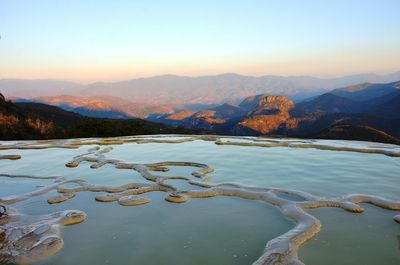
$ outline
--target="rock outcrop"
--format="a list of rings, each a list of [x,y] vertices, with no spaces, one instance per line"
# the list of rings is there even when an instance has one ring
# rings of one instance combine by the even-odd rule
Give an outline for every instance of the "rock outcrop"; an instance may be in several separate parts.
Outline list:
[[[388,114],[387,117],[358,113],[362,106],[368,105],[332,94],[327,93],[318,97],[296,104],[284,96],[275,96],[262,94],[245,98],[239,105],[230,102],[213,108],[197,112],[191,115],[187,112],[178,115],[177,119],[165,119],[161,121],[175,126],[182,125],[186,127],[206,130],[215,132],[219,134],[236,135],[269,135],[308,138],[326,138],[339,139],[366,140],[393,143],[399,143],[400,131],[400,119],[396,119],[397,116]],[[385,106],[379,105],[379,111],[387,113],[398,113],[398,107],[399,97],[390,97],[391,101],[385,101]],[[383,98],[378,102],[384,102]],[[370,107],[370,111],[376,110]]]
[[[248,97],[242,101],[239,105],[229,102],[210,109],[197,112],[181,121],[182,124],[191,128],[199,128],[207,130],[213,130],[219,133],[228,134],[267,134],[278,130],[290,117],[290,110],[294,108],[294,103],[285,96],[276,96],[261,94],[254,96]]]
[[[279,129],[290,117],[290,110],[294,107],[294,103],[286,97],[282,96],[256,96],[252,102],[246,99],[243,105],[249,108],[253,108],[249,113],[248,117],[238,123],[235,130],[240,130],[240,127],[245,127],[257,132],[264,134],[271,133]]]

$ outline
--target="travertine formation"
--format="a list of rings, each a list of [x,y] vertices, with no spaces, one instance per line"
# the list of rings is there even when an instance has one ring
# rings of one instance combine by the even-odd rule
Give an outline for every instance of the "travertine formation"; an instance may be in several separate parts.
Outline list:
[[[60,236],[60,226],[65,225],[71,225],[79,223],[86,219],[86,214],[80,211],[65,211],[52,213],[47,215],[37,216],[28,216],[17,213],[11,208],[7,206],[7,215],[0,218],[0,264],[29,264],[35,261],[49,257],[60,251],[64,245],[62,238]]]
[[[400,223],[400,215],[396,215],[394,218],[395,221],[399,223]]]
[[[17,160],[21,158],[21,156],[17,155],[0,155],[0,159],[16,160]]]
[[[282,96],[264,96],[254,101],[254,103],[250,101],[250,105],[257,103],[253,106],[251,106],[255,108],[250,112],[246,118],[239,122],[236,126],[239,131],[241,127],[249,128],[256,132],[260,133],[264,135],[275,131],[279,129],[283,125],[287,126],[286,122],[290,120],[290,115],[289,111],[294,107],[294,103],[286,97]],[[246,99],[241,104],[245,103]]]
[[[80,179],[66,179],[62,177],[50,177],[0,174],[0,176],[14,178],[28,178],[53,180],[53,183],[30,193],[0,198],[0,204],[6,205],[9,213],[7,217],[0,217],[0,264],[10,264],[15,263],[24,264],[53,255],[61,249],[63,245],[62,240],[59,236],[59,226],[82,222],[86,217],[84,213],[77,211],[55,213],[43,216],[33,217],[24,216],[15,212],[9,205],[56,190],[59,195],[48,198],[48,203],[60,203],[73,198],[77,192],[92,192],[99,193],[94,198],[100,202],[116,202],[124,206],[135,206],[149,203],[150,199],[139,195],[159,190],[166,193],[165,200],[174,203],[183,203],[192,198],[205,198],[219,196],[235,196],[245,199],[262,201],[279,207],[283,215],[294,221],[294,227],[284,234],[268,242],[262,255],[252,265],[289,264],[303,264],[298,258],[297,254],[300,246],[320,231],[321,227],[321,222],[304,209],[323,207],[338,207],[350,212],[359,213],[365,211],[360,204],[367,203],[390,210],[400,211],[400,201],[394,201],[376,196],[360,194],[351,194],[340,197],[330,198],[316,196],[306,192],[294,190],[263,187],[246,186],[238,183],[210,183],[208,174],[214,171],[208,165],[195,162],[182,162],[170,161],[145,164],[135,163],[130,163],[106,157],[106,154],[112,151],[112,147],[108,146],[101,148],[101,146],[127,143],[179,143],[198,140],[213,141],[219,145],[255,146],[262,147],[315,148],[323,150],[345,151],[380,154],[395,157],[400,157],[399,149],[395,146],[346,146],[341,146],[306,140],[292,140],[249,138],[231,138],[227,140],[223,137],[207,136],[181,137],[183,138],[144,137],[126,137],[106,139],[90,139],[26,142],[4,145],[0,145],[0,150],[13,149],[76,148],[83,145],[96,145],[85,153],[77,156],[67,163],[66,167],[77,167],[83,162],[90,163],[93,169],[99,168],[105,165],[111,165],[119,169],[133,170],[139,173],[146,181],[142,183],[130,183],[118,186],[92,184]],[[193,177],[179,176],[162,176],[155,173],[168,171],[170,166],[195,167],[200,168],[192,173]],[[178,189],[165,181],[173,179],[184,180],[198,189],[186,190]],[[400,223],[400,215],[396,215],[393,220]],[[15,231],[19,231],[18,236],[14,236]],[[73,187],[65,184],[74,183]],[[289,199],[294,197],[299,199]]]

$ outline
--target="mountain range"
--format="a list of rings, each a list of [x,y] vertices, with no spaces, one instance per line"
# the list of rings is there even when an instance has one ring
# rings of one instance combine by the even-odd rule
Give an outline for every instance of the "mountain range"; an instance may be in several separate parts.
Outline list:
[[[391,82],[393,83],[381,84],[365,83],[354,86],[345,87],[336,89],[317,97],[300,102],[297,106],[297,112],[305,114],[318,110],[330,113],[332,112],[353,113],[364,113],[387,118],[400,118],[400,82]]]
[[[117,96],[122,97],[126,100],[143,104],[160,105],[173,104],[190,106],[213,104],[219,104],[230,101],[239,102],[245,97],[260,94],[283,95],[297,101],[329,91],[335,88],[355,85],[366,82],[379,83],[386,83],[400,80],[400,71],[386,75],[366,74],[355,75],[333,78],[320,78],[308,76],[278,76],[268,75],[256,77],[229,73],[211,76],[190,77],[171,75],[165,75],[146,78],[140,78],[117,82],[100,82],[84,85],[65,81],[4,79],[0,80],[0,90],[6,97],[31,98],[36,97],[65,95],[82,96]]]
[[[71,128],[82,122],[87,124],[96,123],[95,127],[104,132],[100,135],[109,136],[99,127],[115,126],[140,121],[148,127],[158,128],[152,132],[157,132],[161,122],[167,126],[160,130],[173,131],[177,126],[179,131],[187,128],[192,131],[232,135],[262,135],[292,137],[367,140],[396,143],[400,143],[400,81],[381,83],[362,82],[325,91],[302,100],[287,96],[291,89],[279,89],[278,91],[286,90],[286,94],[264,93],[241,97],[253,90],[243,89],[242,93],[235,96],[225,97],[228,90],[220,89],[219,99],[212,94],[204,101],[189,101],[173,104],[171,100],[157,105],[158,100],[165,98],[160,94],[153,94],[151,101],[135,103],[121,91],[118,95],[123,97],[104,95],[84,95],[84,89],[71,86],[69,91],[80,91],[80,95],[65,95],[39,96],[32,98],[12,98],[14,103],[8,102],[3,104],[13,105],[14,111],[18,107],[17,120],[29,120],[33,114],[40,113],[36,127],[46,128],[46,119],[53,116],[53,125],[65,133],[60,136],[83,135],[78,133],[71,134]],[[163,78],[177,79],[175,76],[161,76],[151,80],[161,79],[147,89],[146,93],[157,87]],[[235,80],[244,76],[232,75],[221,75],[216,78],[222,80],[226,78]],[[1,125],[13,119],[3,117],[8,115],[3,107]],[[389,76],[374,76],[379,79],[396,77],[396,73]],[[90,126],[84,126],[86,131],[85,135],[92,135]],[[236,84],[229,92],[241,91]],[[58,89],[57,93],[65,92],[65,89]],[[24,91],[22,87],[13,94]],[[131,132],[124,129],[120,134]],[[172,95],[177,94],[171,89]],[[104,125],[108,120],[110,124]]]
[[[79,137],[106,137],[143,134],[164,134],[201,133],[197,130],[189,130],[182,127],[173,127],[136,118],[124,120],[120,119],[110,119],[86,117],[76,113],[64,110],[58,107],[40,103],[29,103],[31,102],[15,103],[9,101],[0,93],[0,140],[37,139],[72,138]]]
[[[174,113],[177,109],[178,110],[183,106],[169,104],[161,105],[132,102],[119,97],[111,96],[81,96],[62,95],[58,96],[49,96],[37,97],[29,99],[19,98],[10,98],[14,102],[34,102],[57,106],[65,110],[71,111],[86,116],[104,118],[126,119],[137,118],[146,118],[151,115],[156,114]]]
[[[333,138],[360,140],[380,139],[387,142],[399,143],[400,131],[400,81],[384,84],[376,84],[368,83],[336,89],[318,96],[296,103],[284,96],[278,96],[266,94],[262,94],[245,98],[241,103],[228,102],[215,107],[195,112],[186,110],[173,114],[166,114],[156,117],[152,120],[176,126],[181,125],[190,128],[197,128],[214,131],[220,134],[241,135],[271,135],[296,137]]]

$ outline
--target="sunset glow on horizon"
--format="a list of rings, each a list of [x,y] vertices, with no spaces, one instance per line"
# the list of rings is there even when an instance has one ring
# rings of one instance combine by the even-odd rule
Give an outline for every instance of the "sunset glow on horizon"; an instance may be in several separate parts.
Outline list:
[[[193,76],[218,74],[228,72],[250,75],[296,75],[333,76],[366,73],[388,73],[400,70],[400,20],[398,15],[400,1],[313,1],[250,1],[246,3],[239,1],[147,1],[4,1],[0,1],[0,78],[43,79],[60,79],[80,82],[115,81],[139,77],[169,74]]]

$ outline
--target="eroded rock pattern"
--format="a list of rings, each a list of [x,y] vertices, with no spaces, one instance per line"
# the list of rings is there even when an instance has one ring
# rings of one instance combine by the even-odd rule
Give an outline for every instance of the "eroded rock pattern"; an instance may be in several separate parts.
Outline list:
[[[47,215],[37,216],[28,216],[17,213],[13,209],[8,207],[7,211],[7,215],[0,218],[0,264],[29,264],[35,261],[49,257],[60,251],[64,245],[63,241],[60,235],[60,227],[63,225],[71,225],[83,222],[86,218],[86,214],[80,211],[65,211],[52,213]]]
[[[384,145],[342,146],[327,144],[322,141],[249,138],[230,138],[211,136],[196,136],[173,139],[142,136],[144,137],[126,137],[103,139],[91,139],[48,141],[22,142],[5,145],[0,145],[0,150],[15,149],[76,148],[83,145],[96,145],[85,153],[77,156],[67,163],[66,167],[77,167],[83,162],[91,163],[90,167],[94,169],[107,165],[111,165],[118,169],[133,170],[150,182],[125,184],[120,186],[91,184],[81,179],[66,179],[62,177],[55,177],[0,174],[0,176],[12,178],[28,178],[53,180],[52,184],[38,189],[29,193],[0,198],[0,204],[7,206],[7,213],[0,218],[0,264],[27,264],[50,256],[58,252],[64,246],[59,232],[61,226],[79,223],[85,220],[86,216],[82,211],[57,212],[42,216],[26,216],[18,213],[12,208],[12,204],[56,190],[59,195],[48,198],[48,203],[60,203],[74,198],[75,194],[81,192],[94,192],[96,201],[103,202],[116,202],[124,206],[133,206],[147,204],[151,201],[142,194],[155,191],[166,192],[165,200],[174,203],[183,203],[193,198],[205,198],[219,196],[234,196],[251,200],[258,200],[278,207],[285,216],[294,222],[294,227],[284,234],[268,242],[263,253],[252,265],[289,264],[303,264],[298,258],[298,250],[301,245],[319,232],[322,226],[319,220],[305,211],[306,209],[324,207],[337,207],[353,213],[359,213],[365,211],[360,204],[367,203],[393,211],[400,211],[400,202],[365,194],[353,194],[332,198],[316,196],[306,192],[295,190],[248,186],[237,183],[210,183],[208,174],[214,171],[208,165],[196,162],[167,161],[146,164],[130,163],[106,157],[113,150],[109,145],[128,143],[180,143],[198,140],[213,141],[218,145],[254,146],[268,148],[277,146],[292,148],[315,148],[325,150],[344,151],[379,154],[395,157],[400,157],[399,147]],[[183,176],[160,176],[155,173],[168,171],[171,166],[195,167],[199,169],[191,174],[197,179]],[[183,180],[194,186],[201,187],[201,189],[181,190],[166,182],[172,179]],[[400,222],[400,215],[394,215],[394,221]],[[68,183],[75,183],[73,187],[67,186]],[[292,196],[282,196],[284,194]]]

